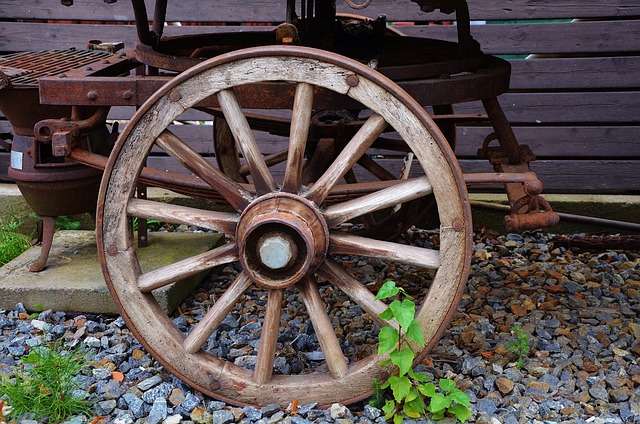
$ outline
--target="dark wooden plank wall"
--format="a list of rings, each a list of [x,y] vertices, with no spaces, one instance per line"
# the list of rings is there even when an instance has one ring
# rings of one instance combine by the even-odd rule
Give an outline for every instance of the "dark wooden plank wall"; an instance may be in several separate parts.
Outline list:
[[[541,176],[547,191],[600,193],[607,192],[636,193],[640,191],[640,180],[635,176],[640,165],[640,2],[633,0],[586,0],[579,2],[540,0],[469,0],[472,19],[490,23],[472,26],[472,33],[488,54],[529,56],[512,60],[511,91],[499,98],[520,142],[530,146],[539,158],[531,167]],[[74,6],[67,8],[55,1],[47,2],[0,0],[0,52],[78,47],[82,48],[87,40],[124,41],[128,47],[134,47],[136,39],[130,2],[123,0],[111,5],[97,0],[76,0]],[[254,1],[248,7],[246,1],[235,0],[220,4],[196,2],[171,2],[168,15],[176,22],[250,22],[275,23],[283,20],[285,1]],[[427,25],[427,21],[451,20],[452,16],[438,13],[424,14],[416,4],[406,0],[374,0],[370,7],[356,13],[374,17],[383,12],[391,22],[416,22],[397,27],[408,35],[455,40],[455,27],[447,25]],[[475,159],[475,153],[489,129],[482,126],[460,126],[456,152],[464,171],[490,171],[487,162]],[[185,126],[175,128],[204,152],[210,152],[211,126]],[[204,28],[197,26],[167,27],[166,34],[202,32]],[[206,31],[243,31],[256,29],[248,26],[206,27]],[[458,112],[482,112],[478,102],[455,106]],[[270,150],[276,151],[284,141],[273,137],[262,137]],[[124,108],[113,110],[114,117],[125,118],[130,111]],[[70,20],[75,23],[53,25],[45,20]],[[353,12],[339,0],[339,11]],[[5,131],[8,125],[0,120],[0,131]],[[83,19],[91,19],[92,24],[78,24]],[[493,24],[497,20],[507,20],[511,23]]]

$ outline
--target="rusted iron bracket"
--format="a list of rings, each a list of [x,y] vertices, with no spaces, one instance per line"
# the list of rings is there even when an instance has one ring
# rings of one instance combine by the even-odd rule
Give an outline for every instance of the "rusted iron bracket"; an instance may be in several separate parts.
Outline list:
[[[511,213],[504,218],[505,228],[511,232],[516,232],[554,226],[559,222],[559,218],[545,199],[540,196],[543,189],[542,183],[533,173],[529,172],[529,162],[535,160],[535,156],[528,146],[519,146],[518,155],[520,159],[519,163],[513,163],[502,147],[498,146],[489,147],[489,143],[497,138],[495,133],[489,135],[485,140],[482,147],[478,152],[479,157],[488,159],[496,172],[509,174],[527,173],[535,177],[529,181],[518,183],[505,182],[505,188],[511,207]]]
[[[89,117],[85,119],[49,119],[43,120],[37,123],[34,128],[34,132],[36,139],[40,142],[51,143],[53,155],[60,157],[69,156],[72,150],[78,143],[81,136],[92,131],[105,124],[107,116],[109,112],[110,107],[100,107]],[[73,107],[74,111],[73,115],[77,115],[77,107]]]

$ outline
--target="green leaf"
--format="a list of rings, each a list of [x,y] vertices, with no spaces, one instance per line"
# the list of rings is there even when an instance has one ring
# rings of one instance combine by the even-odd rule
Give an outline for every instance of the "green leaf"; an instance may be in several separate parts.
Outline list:
[[[388,280],[381,286],[374,300],[386,299],[394,296],[398,294],[400,290],[396,285],[395,281]]]
[[[436,421],[443,420],[445,416],[445,410],[442,410],[435,413],[432,413],[432,419]]]
[[[424,374],[415,372],[412,368],[410,371],[409,369],[408,375],[413,379],[419,382],[425,382],[430,380],[430,377]]]
[[[414,341],[420,345],[420,346],[424,346],[424,337],[421,329],[417,321],[414,318],[409,325],[406,331],[406,337]]]
[[[396,350],[390,353],[390,358],[393,363],[398,366],[400,375],[405,375],[412,368],[413,360],[416,358],[413,352],[410,348],[406,347],[400,351]]]
[[[403,407],[403,412],[410,418],[420,418],[421,414],[421,413],[417,411],[413,408],[411,404],[407,403],[405,403]]]
[[[444,410],[450,406],[452,402],[451,398],[446,396],[441,393],[435,393],[433,397],[431,397],[430,405],[429,406],[432,413],[436,413],[436,412]]]
[[[385,414],[385,418],[388,419],[392,416],[395,410],[396,406],[396,405],[395,401],[391,400],[386,400],[385,404],[382,409],[382,410]]]
[[[387,359],[382,362],[381,362],[380,366],[383,367],[384,367],[388,366],[391,362],[391,360],[389,359]]]
[[[432,383],[428,383],[417,387],[419,388],[417,389],[424,395],[430,398],[432,398],[436,393],[436,386]]]
[[[421,415],[425,414],[425,409],[426,407],[424,401],[422,397],[419,396],[414,399],[406,403],[407,404],[415,411],[419,413]]]
[[[395,328],[391,327],[383,327],[380,331],[378,337],[379,343],[378,350],[378,354],[382,354],[390,351],[395,349],[397,345],[399,338],[399,333]]]
[[[409,402],[419,397],[419,393],[416,388],[412,387],[409,393],[405,399],[405,403],[408,402]]]
[[[443,390],[448,393],[452,392],[456,387],[456,386],[455,382],[449,379],[441,378],[439,381],[439,387]]]
[[[454,389],[449,396],[453,401],[466,407],[470,407],[470,400],[468,395],[464,392],[458,389]]]
[[[464,422],[468,420],[471,416],[472,414],[470,410],[466,407],[460,404],[456,404],[449,408],[448,411],[454,415],[460,422]]]
[[[386,310],[379,314],[378,315],[381,319],[386,320],[390,320],[394,317],[393,314],[392,310],[389,308],[386,309]]]
[[[390,386],[392,390],[394,397],[397,402],[403,401],[409,394],[412,386],[411,382],[408,377],[404,376],[393,376],[389,378]]]
[[[395,414],[393,418],[393,420],[394,424],[402,424],[402,423],[404,420],[403,416],[400,414]]]
[[[402,328],[406,331],[409,327],[412,321],[414,321],[415,311],[415,304],[411,301],[406,299],[401,302],[395,299],[389,306],[393,313],[395,318]]]

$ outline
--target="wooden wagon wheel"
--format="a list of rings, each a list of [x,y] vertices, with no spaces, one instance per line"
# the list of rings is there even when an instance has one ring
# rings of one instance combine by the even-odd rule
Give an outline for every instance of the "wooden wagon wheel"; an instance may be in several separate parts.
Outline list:
[[[416,315],[427,342],[424,353],[436,343],[455,309],[467,278],[471,249],[471,223],[465,185],[453,155],[439,131],[420,106],[392,82],[360,63],[323,51],[299,47],[266,47],[241,50],[214,58],[179,75],[150,98],[133,117],[119,139],[105,171],[98,207],[98,249],[107,285],[128,326],[153,356],[174,374],[202,392],[230,403],[263,405],[275,402],[286,405],[290,402],[349,403],[369,396],[374,378],[380,377],[382,359],[374,353],[363,358],[346,358],[326,307],[317,283],[341,291],[378,325],[392,325],[376,316],[386,308],[365,285],[351,275],[336,258],[351,254],[391,263],[406,264],[435,274]],[[324,89],[348,96],[372,111],[371,117],[327,170],[311,187],[300,184],[305,141],[315,94]],[[292,100],[293,120],[283,182],[276,181],[263,160],[233,90],[242,84],[276,81],[296,89]],[[167,129],[183,111],[210,96],[215,96],[251,170],[251,184],[239,184],[218,170]],[[439,250],[369,239],[337,230],[342,223],[363,214],[432,194],[437,200],[441,224]],[[159,146],[223,196],[237,212],[224,213],[133,198],[136,184],[150,151]],[[207,252],[149,272],[142,272],[135,253],[130,221],[135,216],[201,227],[226,234],[229,243]],[[158,305],[151,291],[205,270],[237,261],[242,271],[189,333],[184,335]],[[302,300],[326,360],[326,372],[280,376],[273,372],[282,306],[287,300],[284,291],[296,293]],[[203,350],[205,343],[237,303],[241,303],[247,293],[256,288],[268,292],[254,371]],[[388,124],[405,139],[426,174],[402,182],[344,185],[337,184]]]

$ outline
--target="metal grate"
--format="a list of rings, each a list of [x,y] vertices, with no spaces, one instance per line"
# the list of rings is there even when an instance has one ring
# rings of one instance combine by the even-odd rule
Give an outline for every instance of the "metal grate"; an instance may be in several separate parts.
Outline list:
[[[113,54],[108,52],[96,50],[73,50],[53,50],[43,51],[23,52],[0,56],[0,70],[9,77],[12,86],[37,86],[40,78],[48,76],[54,76],[70,70],[78,68],[112,56]]]

